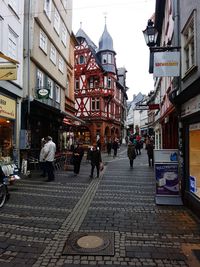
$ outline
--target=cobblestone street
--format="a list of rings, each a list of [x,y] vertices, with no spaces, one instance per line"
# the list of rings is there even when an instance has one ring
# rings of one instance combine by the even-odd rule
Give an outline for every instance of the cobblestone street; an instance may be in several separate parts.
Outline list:
[[[22,179],[9,188],[11,196],[8,202],[0,211],[0,267],[46,266],[51,267],[58,266],[67,267],[92,266],[107,267],[120,266],[128,266],[187,267],[196,267],[200,266],[198,259],[200,248],[200,222],[196,216],[184,206],[157,206],[154,199],[155,195],[155,181],[153,168],[149,168],[145,149],[134,161],[134,168],[130,169],[125,146],[122,146],[117,158],[103,154],[105,166],[100,178],[90,179],[90,164],[84,158],[81,167],[81,174],[75,178],[72,171],[57,171],[55,182],[47,183],[40,177],[39,172],[35,172],[31,177]],[[95,253],[77,253],[69,255],[63,253],[63,249],[71,233],[91,233],[108,235],[112,244],[111,250],[104,254],[100,251]],[[196,258],[194,252],[198,253]]]

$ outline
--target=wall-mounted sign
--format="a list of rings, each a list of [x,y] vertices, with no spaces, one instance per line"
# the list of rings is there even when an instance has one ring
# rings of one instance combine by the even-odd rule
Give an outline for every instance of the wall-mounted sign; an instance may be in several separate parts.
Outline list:
[[[1,64],[0,67],[0,80],[17,80],[17,65],[15,64]]]
[[[37,90],[38,99],[48,99],[49,98],[50,90],[45,88],[41,88]]]
[[[0,94],[0,116],[12,119],[15,119],[16,117],[16,101],[12,99],[7,97]]]
[[[155,52],[154,55],[154,72],[153,70],[154,77],[176,77],[180,76],[180,52]]]

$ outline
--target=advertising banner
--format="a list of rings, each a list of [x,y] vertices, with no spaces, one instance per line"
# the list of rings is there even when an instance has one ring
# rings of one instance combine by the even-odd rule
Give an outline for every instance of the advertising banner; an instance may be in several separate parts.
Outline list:
[[[160,164],[155,164],[155,168],[156,184],[156,194],[163,195],[179,195],[179,183],[178,170],[178,166],[177,164],[169,163],[158,163]]]
[[[154,72],[153,70],[154,77],[176,77],[180,76],[180,52],[155,52],[154,55]]]
[[[163,205],[183,205],[180,193],[180,184],[179,169],[178,150],[176,149],[162,149],[158,150],[154,150],[154,163],[155,161],[154,167],[155,171],[156,187],[156,194],[155,201],[156,199],[156,204]]]

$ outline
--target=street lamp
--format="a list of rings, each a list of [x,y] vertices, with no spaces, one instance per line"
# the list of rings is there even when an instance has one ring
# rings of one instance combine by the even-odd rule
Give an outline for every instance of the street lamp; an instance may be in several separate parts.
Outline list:
[[[146,44],[147,44],[147,46],[151,47],[156,45],[157,38],[158,36],[158,32],[156,28],[155,29],[154,24],[152,20],[150,19],[149,18],[146,29],[143,32]]]

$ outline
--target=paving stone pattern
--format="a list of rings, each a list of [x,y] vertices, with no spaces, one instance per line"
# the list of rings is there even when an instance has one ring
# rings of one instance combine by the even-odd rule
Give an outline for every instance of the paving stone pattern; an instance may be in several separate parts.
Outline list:
[[[135,160],[133,169],[130,169],[128,160],[126,156],[126,147],[122,145],[117,158],[103,154],[105,167],[100,179],[89,179],[90,165],[84,158],[81,167],[81,174],[75,178],[72,171],[57,171],[55,182],[47,183],[40,177],[38,172],[33,172],[31,177],[22,179],[10,188],[11,198],[0,211],[0,267],[44,266],[53,267],[57,266],[66,267],[92,266],[103,267],[126,266],[187,267],[200,267],[200,263],[197,259],[194,266],[189,248],[200,250],[200,220],[189,210],[183,206],[157,206],[154,199],[155,195],[155,185],[154,170],[147,165],[147,157],[145,149]],[[63,248],[71,232],[93,232],[114,233],[114,256],[90,255],[62,255]]]

